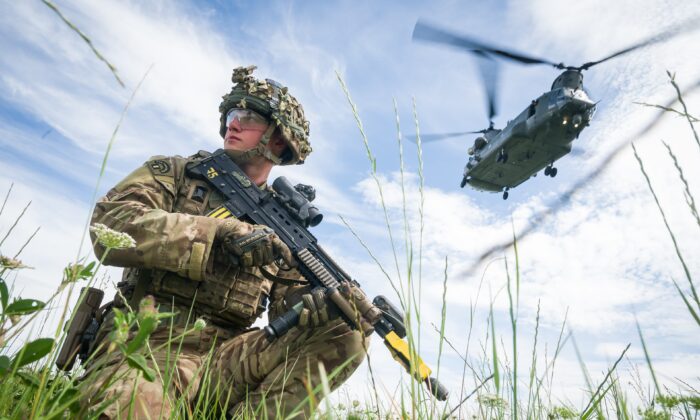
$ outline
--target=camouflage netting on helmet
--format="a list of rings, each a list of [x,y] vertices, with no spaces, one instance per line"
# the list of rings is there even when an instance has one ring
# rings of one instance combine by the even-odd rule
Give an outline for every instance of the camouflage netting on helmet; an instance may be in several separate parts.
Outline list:
[[[289,94],[287,88],[270,79],[258,80],[252,74],[256,66],[234,68],[233,72],[232,81],[234,85],[230,93],[224,95],[219,110],[221,114],[220,121],[220,135],[225,138],[226,130],[226,115],[231,108],[245,108],[253,110],[268,118],[279,131],[289,148],[290,153],[284,156],[281,162],[274,162],[282,165],[301,164],[312,150],[309,141],[309,123],[305,118],[303,108],[296,98]],[[265,147],[272,133],[268,132],[261,141],[261,147]]]

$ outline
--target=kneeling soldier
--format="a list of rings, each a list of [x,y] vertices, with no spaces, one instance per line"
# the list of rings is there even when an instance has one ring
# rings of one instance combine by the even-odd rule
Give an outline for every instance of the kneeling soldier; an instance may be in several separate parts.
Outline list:
[[[330,389],[335,389],[347,379],[361,363],[368,343],[327,306],[322,294],[312,294],[308,286],[292,286],[270,280],[263,270],[281,277],[304,280],[295,268],[289,248],[268,228],[232,218],[222,220],[208,216],[222,204],[223,198],[202,180],[188,177],[187,166],[209,155],[203,151],[188,158],[156,156],[130,174],[97,203],[92,221],[133,236],[136,248],[109,251],[104,263],[125,268],[113,306],[137,308],[142,297],[153,296],[160,312],[175,312],[179,315],[161,325],[151,336],[148,363],[160,373],[150,383],[128,368],[117,352],[108,352],[109,332],[114,329],[113,312],[107,312],[97,335],[83,385],[83,403],[94,408],[107,405],[103,415],[109,418],[169,418],[172,412],[189,413],[198,400],[236,416],[289,415],[296,407],[308,414],[311,404],[303,402],[309,391],[321,383],[319,362],[329,374]],[[308,140],[309,126],[300,103],[283,87],[271,80],[259,81],[251,75],[255,67],[234,69],[232,91],[222,98],[220,131],[226,153],[256,184],[264,188],[273,165],[302,164],[311,150]],[[250,327],[269,307],[268,317],[271,321],[302,300],[305,306],[299,325],[275,341],[268,340],[262,330]],[[195,319],[205,319],[207,327],[179,338]],[[96,242],[95,253],[100,259],[106,250]]]

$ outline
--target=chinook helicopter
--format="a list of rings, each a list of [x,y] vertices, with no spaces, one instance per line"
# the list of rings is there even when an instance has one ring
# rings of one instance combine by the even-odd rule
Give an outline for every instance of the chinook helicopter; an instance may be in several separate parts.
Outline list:
[[[469,157],[464,170],[460,188],[468,184],[477,190],[503,192],[503,200],[507,199],[511,188],[518,186],[543,169],[545,176],[555,177],[558,171],[554,164],[557,160],[571,152],[573,142],[593,118],[597,103],[590,98],[583,87],[583,71],[609,60],[645,46],[664,41],[688,29],[697,29],[700,19],[695,18],[679,26],[609,55],[604,58],[577,66],[571,66],[488,45],[480,41],[444,30],[421,21],[416,22],[412,39],[451,46],[474,54],[479,62],[479,70],[485,88],[489,115],[489,127],[483,130],[465,132],[421,135],[427,142],[471,134],[482,133],[468,150]],[[553,82],[550,89],[531,102],[528,107],[502,129],[494,128],[493,118],[496,114],[495,100],[497,65],[493,58],[504,59],[527,65],[548,65],[563,71]]]

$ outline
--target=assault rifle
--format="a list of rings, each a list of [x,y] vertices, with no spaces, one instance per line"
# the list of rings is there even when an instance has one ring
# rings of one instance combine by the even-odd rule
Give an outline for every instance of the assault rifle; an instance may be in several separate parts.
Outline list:
[[[430,377],[431,371],[415,353],[412,367],[409,346],[403,339],[406,334],[402,313],[382,296],[377,296],[370,304],[367,299],[347,298],[339,290],[351,282],[359,288],[359,284],[354,280],[322,249],[317,240],[306,228],[319,224],[323,216],[311,203],[315,195],[313,188],[303,185],[292,186],[286,178],[280,177],[273,182],[274,193],[257,187],[237,165],[220,149],[204,159],[188,165],[187,170],[191,176],[206,180],[212,188],[220,193],[227,201],[219,208],[215,210],[208,216],[223,219],[233,216],[246,222],[269,226],[289,248],[297,261],[299,270],[313,288],[322,288],[328,300],[334,304],[346,322],[352,327],[368,335],[372,332],[379,334],[395,359],[413,376],[426,384],[433,395],[443,402],[447,397],[448,392],[435,378]],[[264,330],[271,341],[281,336],[298,323],[304,303],[299,303],[286,313],[271,322]]]

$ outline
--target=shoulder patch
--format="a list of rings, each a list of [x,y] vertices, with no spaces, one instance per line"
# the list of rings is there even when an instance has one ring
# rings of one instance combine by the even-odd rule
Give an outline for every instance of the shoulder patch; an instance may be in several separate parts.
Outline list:
[[[171,163],[166,160],[162,159],[153,160],[148,162],[147,164],[154,175],[165,175],[169,174],[172,170]]]
[[[150,172],[154,179],[173,195],[176,195],[176,184],[177,182],[176,175],[180,172],[181,168],[179,162],[185,160],[176,156],[174,157],[160,156],[153,156],[144,165]]]

